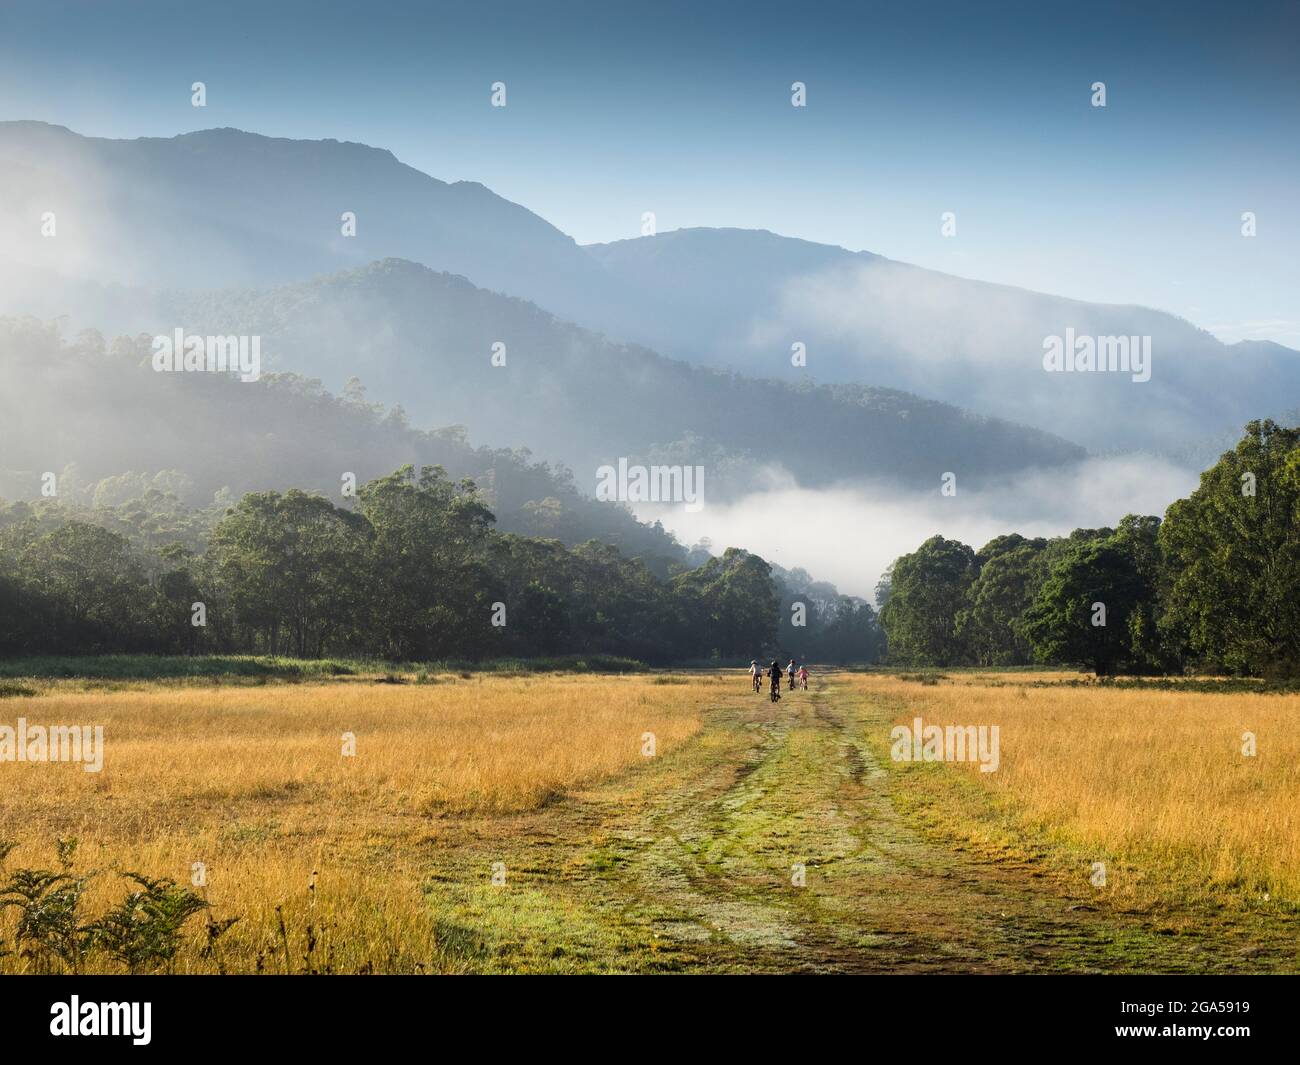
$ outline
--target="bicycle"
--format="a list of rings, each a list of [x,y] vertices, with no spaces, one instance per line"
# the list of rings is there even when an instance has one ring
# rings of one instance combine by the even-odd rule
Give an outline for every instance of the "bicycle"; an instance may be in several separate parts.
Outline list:
[[[770,700],[774,703],[778,702],[781,698],[781,686],[779,680],[774,679],[770,689]]]
[[[760,674],[752,674],[753,691],[757,693],[761,692],[762,682]]]

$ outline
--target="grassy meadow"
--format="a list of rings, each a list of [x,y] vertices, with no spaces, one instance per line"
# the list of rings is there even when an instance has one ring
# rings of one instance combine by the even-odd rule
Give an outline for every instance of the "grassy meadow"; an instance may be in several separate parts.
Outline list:
[[[1300,692],[1251,691],[1249,685],[1218,680],[1157,689],[1139,685],[1079,683],[1059,672],[958,672],[950,674],[854,678],[854,686],[866,697],[895,709],[894,723],[908,723],[918,715],[928,724],[998,724],[1002,761],[996,773],[979,773],[976,764],[924,766],[908,785],[935,824],[991,846],[1031,840],[1078,859],[1108,863],[1108,889],[1128,894],[1236,895],[1240,899],[1300,904]],[[1254,755],[1244,754],[1249,732],[1254,738]]]
[[[12,842],[0,878],[36,868],[88,877],[76,920],[86,923],[124,900],[132,871],[190,888],[210,905],[184,924],[176,956],[141,968],[185,972],[365,972],[1024,971],[1296,971],[1295,918],[1300,902],[1300,734],[1300,694],[1086,686],[1066,672],[815,673],[811,691],[789,693],[775,706],[737,671],[666,674],[367,672],[361,667],[332,675],[172,677],[10,675],[0,723],[102,724],[107,752],[99,774],[74,764],[0,763],[0,839]],[[1002,764],[987,775],[969,765],[892,763],[888,730],[919,715],[928,723],[998,724]],[[75,959],[21,949],[18,906],[0,910],[0,972],[125,971],[127,963],[94,946]],[[1088,880],[1094,861],[1108,866],[1104,888]],[[1256,735],[1257,755],[1241,754],[1244,731]]]
[[[472,812],[502,815],[535,808],[586,782],[636,769],[642,762],[643,733],[653,732],[658,754],[667,753],[697,732],[715,683],[706,679],[689,687],[618,676],[547,675],[542,677],[426,675],[421,678],[363,678],[347,682],[173,688],[150,682],[125,690],[63,692],[57,683],[39,698],[15,697],[0,703],[1,722],[102,723],[107,751],[103,771],[89,774],[76,764],[4,764],[0,802],[0,838],[19,842],[5,864],[57,869],[56,840],[76,838],[74,871],[99,870],[85,898],[92,912],[126,890],[111,873],[126,869],[190,884],[194,862],[203,862],[214,917],[239,916],[210,966],[185,957],[180,968],[284,971],[304,964],[296,952],[313,927],[315,966],[409,972],[433,964],[432,912],[421,890],[421,856],[437,844],[443,819]],[[355,736],[355,755],[343,755],[344,733]],[[0,972],[23,967],[11,956],[0,960]]]

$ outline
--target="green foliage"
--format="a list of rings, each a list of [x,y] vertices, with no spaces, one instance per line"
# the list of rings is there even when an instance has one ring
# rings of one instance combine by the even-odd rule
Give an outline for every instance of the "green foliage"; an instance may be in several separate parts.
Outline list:
[[[321,655],[333,629],[357,610],[358,587],[366,575],[362,566],[368,530],[356,514],[335,507],[323,498],[294,490],[282,495],[272,492],[248,494],[231,509],[213,531],[207,562],[211,586],[220,590],[214,605],[227,607],[208,612],[213,623],[256,631],[272,656],[283,651],[301,657]],[[200,588],[192,578],[184,585],[198,595]]]
[[[1162,585],[1166,583],[1166,565],[1159,544],[1160,517],[1128,515],[1121,521],[1112,540],[1131,560],[1141,584],[1141,596],[1134,605],[1127,622],[1129,628],[1131,669],[1147,672],[1165,672],[1178,669],[1184,657],[1184,647],[1160,626],[1160,612],[1163,604]]]
[[[1039,560],[1048,543],[1044,539],[1029,540],[1014,534],[997,538],[979,552],[976,557],[983,560],[977,576],[967,591],[966,604],[956,615],[955,628],[966,657],[976,665],[989,666],[1025,665],[1032,660],[1032,647],[1021,629],[1021,616],[1031,603],[1040,572]]]
[[[71,871],[77,839],[59,839],[56,844],[63,872],[29,868],[16,869],[0,885],[0,910],[16,911],[14,944],[20,957],[30,960],[38,972],[79,971],[86,955],[100,950],[123,964],[132,973],[149,972],[171,963],[179,950],[183,928],[193,916],[208,909],[208,903],[199,895],[167,878],[154,879],[132,872],[123,874],[137,886],[123,900],[96,920],[87,920],[82,911],[82,899],[93,873],[76,876]],[[216,941],[238,918],[214,919],[209,915],[203,957],[211,956]],[[0,867],[16,845],[10,841],[0,841]]]
[[[92,651],[144,648],[151,597],[146,577],[126,538],[98,525],[71,519],[54,524],[48,512],[28,515],[0,529],[0,638],[14,644],[25,642],[38,646],[67,646]]]
[[[876,611],[871,604],[857,597],[842,595],[829,583],[815,580],[803,569],[788,571],[773,565],[777,591],[780,598],[778,644],[800,662],[837,663],[873,663],[881,657],[884,642]]]
[[[406,467],[360,486],[353,507],[300,491],[250,493],[231,505],[211,530],[206,549],[197,553],[181,542],[166,544],[143,561],[135,539],[68,515],[55,506],[0,505],[0,652],[22,655],[58,647],[72,655],[101,654],[94,663],[77,656],[0,664],[0,676],[200,676],[297,677],[354,670],[351,659],[416,662],[607,656],[657,663],[714,655],[747,658],[776,647],[779,606],[783,593],[764,560],[735,548],[692,569],[675,563],[667,580],[610,544],[590,540],[577,546],[494,531],[494,517],[473,480],[453,481],[440,466]],[[795,649],[802,656],[830,646],[846,659],[862,660],[873,652],[875,625],[870,607],[819,585],[824,606]],[[155,660],[104,653],[163,651]],[[302,666],[304,658],[320,658],[319,666]]]
[[[40,971],[52,971],[59,962],[76,972],[82,957],[93,942],[94,926],[81,922],[80,905],[89,877],[76,877],[67,872],[58,873],[40,869],[19,869],[10,874],[0,889],[0,909],[14,908],[18,913],[15,941],[20,956],[31,959]]]
[[[366,670],[372,663],[325,658],[309,661],[273,656],[227,655],[117,655],[71,656],[49,655],[0,659],[0,677],[108,680],[197,678],[252,678],[307,679],[313,677],[346,675]],[[35,689],[24,688],[18,694],[36,695]],[[10,682],[0,682],[0,694]]]
[[[1080,543],[1055,563],[1023,618],[1022,627],[1041,661],[1086,665],[1102,676],[1133,665],[1140,659],[1134,648],[1135,622],[1142,617],[1142,605],[1154,590],[1142,577],[1132,554],[1119,542],[1113,539]]]
[[[736,548],[728,548],[721,557],[711,557],[703,566],[679,575],[673,583],[686,616],[687,640],[696,649],[712,648],[721,657],[742,656],[747,652],[772,647],[776,638],[778,601],[769,564],[757,556]]]
[[[966,545],[934,535],[913,553],[901,557],[893,564],[889,598],[881,610],[880,621],[886,633],[891,660],[928,665],[956,665],[966,660],[966,652],[957,633],[957,616],[963,608],[967,592],[977,573],[974,552]]]
[[[370,533],[364,575],[373,590],[368,626],[379,642],[378,652],[393,659],[426,658],[441,653],[469,653],[484,644],[491,627],[484,553],[494,517],[481,500],[472,481],[451,482],[440,467],[425,467],[417,474],[408,466],[362,487],[357,495]],[[356,616],[347,606],[340,606],[339,617]]]
[[[898,674],[900,680],[919,683],[926,686],[936,686],[942,681],[948,679],[945,674],[934,672],[912,673],[905,672]]]
[[[1242,441],[1202,475],[1198,490],[1169,506],[1165,517],[1127,515],[1115,529],[1076,529],[1066,537],[1030,541],[1016,534],[1001,535],[977,552],[937,536],[895,562],[877,589],[891,662],[910,664],[969,664],[1004,667],[1038,662],[1089,666],[1102,676],[1116,671],[1169,674],[1192,668],[1278,678],[1300,675],[1300,431],[1266,421],[1249,423]],[[1105,605],[1105,625],[1094,624],[1095,604]]]
[[[186,656],[126,655],[74,657],[48,656],[0,660],[0,675],[30,678],[72,678],[108,681],[202,679],[261,684],[270,680],[295,681],[397,670],[426,677],[426,682],[433,682],[432,673],[462,672],[470,668],[477,672],[510,673],[576,672],[581,673],[626,673],[645,672],[646,664],[627,657],[602,654],[573,654],[567,655],[498,658],[485,660],[443,659],[421,662],[393,662],[377,659],[297,659],[282,657],[234,655]],[[28,695],[38,695],[37,689],[22,686],[20,690]]]
[[[0,698],[13,697],[30,697],[37,694],[37,690],[27,686],[7,681],[0,681]]]
[[[1300,671],[1300,429],[1283,429],[1271,421],[1249,423],[1245,437],[1202,476],[1198,489],[1170,507],[1158,539],[1168,570],[1162,628],[1172,639],[1186,641],[1194,653],[1211,667],[1233,672],[1294,674]]]
[[[172,962],[179,948],[182,928],[190,918],[207,908],[208,904],[202,897],[166,878],[153,879],[131,872],[124,874],[140,888],[130,892],[122,902],[103,916],[92,927],[95,944],[126,966],[131,973],[146,972]],[[209,928],[209,944],[216,938]]]

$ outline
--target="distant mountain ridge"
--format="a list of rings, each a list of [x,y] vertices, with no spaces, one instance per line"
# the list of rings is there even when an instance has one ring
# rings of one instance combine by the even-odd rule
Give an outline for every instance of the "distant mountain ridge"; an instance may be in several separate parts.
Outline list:
[[[635,345],[621,345],[557,318],[529,302],[478,288],[465,279],[402,260],[391,259],[299,284],[262,289],[168,294],[156,306],[150,328],[158,332],[176,321],[201,334],[259,334],[271,366],[320,377],[335,392],[355,375],[376,399],[400,405],[419,424],[465,424],[477,439],[499,447],[525,443],[536,452],[571,465],[579,488],[593,491],[596,467],[626,457],[635,462],[704,465],[711,499],[753,490],[771,470],[783,469],[809,487],[870,478],[930,488],[944,470],[959,468],[974,481],[1030,466],[1053,466],[1083,458],[1083,449],[1047,433],[992,419],[902,392],[847,384],[828,386],[757,379],[673,360]],[[493,364],[497,344],[505,365]]]
[[[85,277],[148,288],[175,285],[198,288],[289,281],[397,255],[471,277],[488,288],[542,297],[601,280],[602,271],[576,243],[540,217],[473,182],[446,183],[402,163],[387,150],[350,142],[276,139],[225,127],[171,137],[123,140],[83,137],[64,128],[35,122],[0,122],[0,198],[7,206],[3,233],[7,257],[74,278]],[[45,211],[56,212],[58,239],[44,241],[33,224]],[[345,212],[356,216],[356,236],[343,236]]]
[[[1092,304],[938,273],[866,253],[749,230],[687,230],[582,247],[542,218],[472,182],[445,183],[403,164],[388,151],[354,143],[273,138],[227,129],[125,141],[88,138],[42,122],[0,122],[0,311],[59,314],[87,295],[86,279],[152,289],[279,285],[395,257],[468,278],[475,286],[532,301],[552,314],[674,358],[792,382],[850,382],[908,391],[1062,435],[1095,452],[1134,448],[1173,454],[1293,401],[1300,388],[1300,355],[1276,344],[1225,345],[1181,318],[1148,308]],[[1079,334],[1153,337],[1153,374],[1145,384],[1114,374],[1050,374],[1042,367],[1043,340],[1071,329]],[[42,238],[38,222],[49,211],[58,218],[58,239]],[[100,300],[108,314],[128,306],[115,288]],[[356,236],[342,235],[344,212],[356,214]],[[807,351],[806,366],[791,364],[795,344]],[[118,326],[106,316],[85,316],[90,324]]]
[[[1146,449],[1169,454],[1195,445],[1207,434],[1235,433],[1249,419],[1292,405],[1300,389],[1300,353],[1278,344],[1255,342],[1227,345],[1183,318],[1142,306],[1096,304],[943,274],[867,253],[792,239],[761,231],[692,229],[586,247],[618,280],[637,286],[641,309],[628,332],[638,341],[691,361],[718,366],[739,365],[789,378],[810,372],[823,381],[860,380],[915,392],[1059,433],[1097,453],[1113,449]],[[1045,339],[1068,331],[1092,337],[1152,337],[1152,376],[1142,384],[1121,373],[1051,374],[1042,365]],[[582,320],[608,330],[616,312],[593,306]],[[795,340],[806,345],[807,370],[790,367],[788,351]]]

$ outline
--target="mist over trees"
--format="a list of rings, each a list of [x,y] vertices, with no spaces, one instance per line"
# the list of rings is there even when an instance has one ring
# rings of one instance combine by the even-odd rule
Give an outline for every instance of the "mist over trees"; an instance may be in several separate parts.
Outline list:
[[[567,467],[535,461],[527,448],[473,448],[463,425],[425,431],[410,426],[404,409],[369,402],[363,383],[354,379],[341,396],[331,395],[316,381],[288,374],[269,374],[254,382],[241,382],[220,374],[156,374],[149,368],[150,338],[119,338],[110,343],[92,330],[65,342],[57,325],[28,319],[0,319],[0,419],[5,427],[5,447],[0,456],[0,498],[40,499],[43,472],[56,473],[58,499],[110,506],[155,489],[192,508],[222,507],[248,491],[297,488],[339,499],[342,474],[352,472],[359,484],[406,464],[443,466],[452,477],[473,479],[504,530],[559,539],[572,545],[594,537],[618,546],[664,575],[669,561],[682,560],[685,551],[660,525],[640,523],[626,506],[593,501],[578,490]]]
[[[1247,675],[1300,673],[1300,431],[1265,420],[1249,423],[1239,444],[1202,475],[1199,489],[1169,507],[1164,517],[1127,515],[1115,529],[1077,529],[1067,537],[1028,539],[1016,534],[998,537],[978,551],[936,535],[894,563],[882,592],[881,625],[887,637],[889,661],[901,664],[1011,666],[1041,663],[1083,666],[1098,673],[1165,673],[1196,669]]]
[[[874,660],[881,643],[872,608],[801,572],[774,578],[766,562],[742,550],[687,550],[659,525],[639,523],[627,506],[592,500],[577,489],[568,468],[533,462],[527,449],[473,448],[461,426],[425,432],[410,427],[402,410],[371,403],[355,378],[338,398],[310,379],[274,374],[246,383],[218,374],[151,373],[149,337],[106,341],[92,330],[65,342],[56,324],[0,319],[0,363],[16,385],[0,399],[10,440],[0,463],[0,493],[21,498],[0,508],[0,652],[22,653],[262,651],[307,656],[346,652],[395,659],[610,652],[654,662],[756,656],[776,649],[848,662]],[[809,587],[804,624],[792,627],[785,605]],[[490,624],[493,603],[505,604],[507,624]],[[341,493],[345,474],[359,483],[354,499]],[[192,624],[193,603],[204,603],[204,626]]]
[[[873,607],[799,571],[776,571],[747,551],[688,551],[660,526],[640,524],[626,507],[593,501],[578,491],[567,468],[533,462],[527,450],[473,448],[461,426],[425,432],[410,427],[403,410],[371,403],[356,379],[336,398],[314,381],[275,373],[249,384],[215,374],[176,376],[149,372],[147,337],[106,342],[93,331],[64,342],[57,327],[28,320],[0,320],[0,355],[13,384],[1,401],[8,429],[0,492],[38,500],[45,472],[57,474],[57,500],[8,504],[0,521],[0,650],[12,652],[262,650],[313,656],[344,651],[393,658],[607,651],[655,662],[755,656],[777,647],[798,658],[870,663],[885,653],[897,664],[1013,666],[1038,662],[1081,665],[1102,674],[1203,668],[1234,673],[1290,672],[1300,660],[1300,430],[1252,421],[1243,440],[1202,475],[1200,487],[1160,517],[1129,515],[1116,528],[1078,529],[1066,537],[999,536],[979,549],[936,535],[894,563]],[[505,602],[514,622],[492,627],[486,604]],[[338,490],[345,471],[364,486],[349,504]],[[203,601],[209,621],[196,632],[189,611]]]

